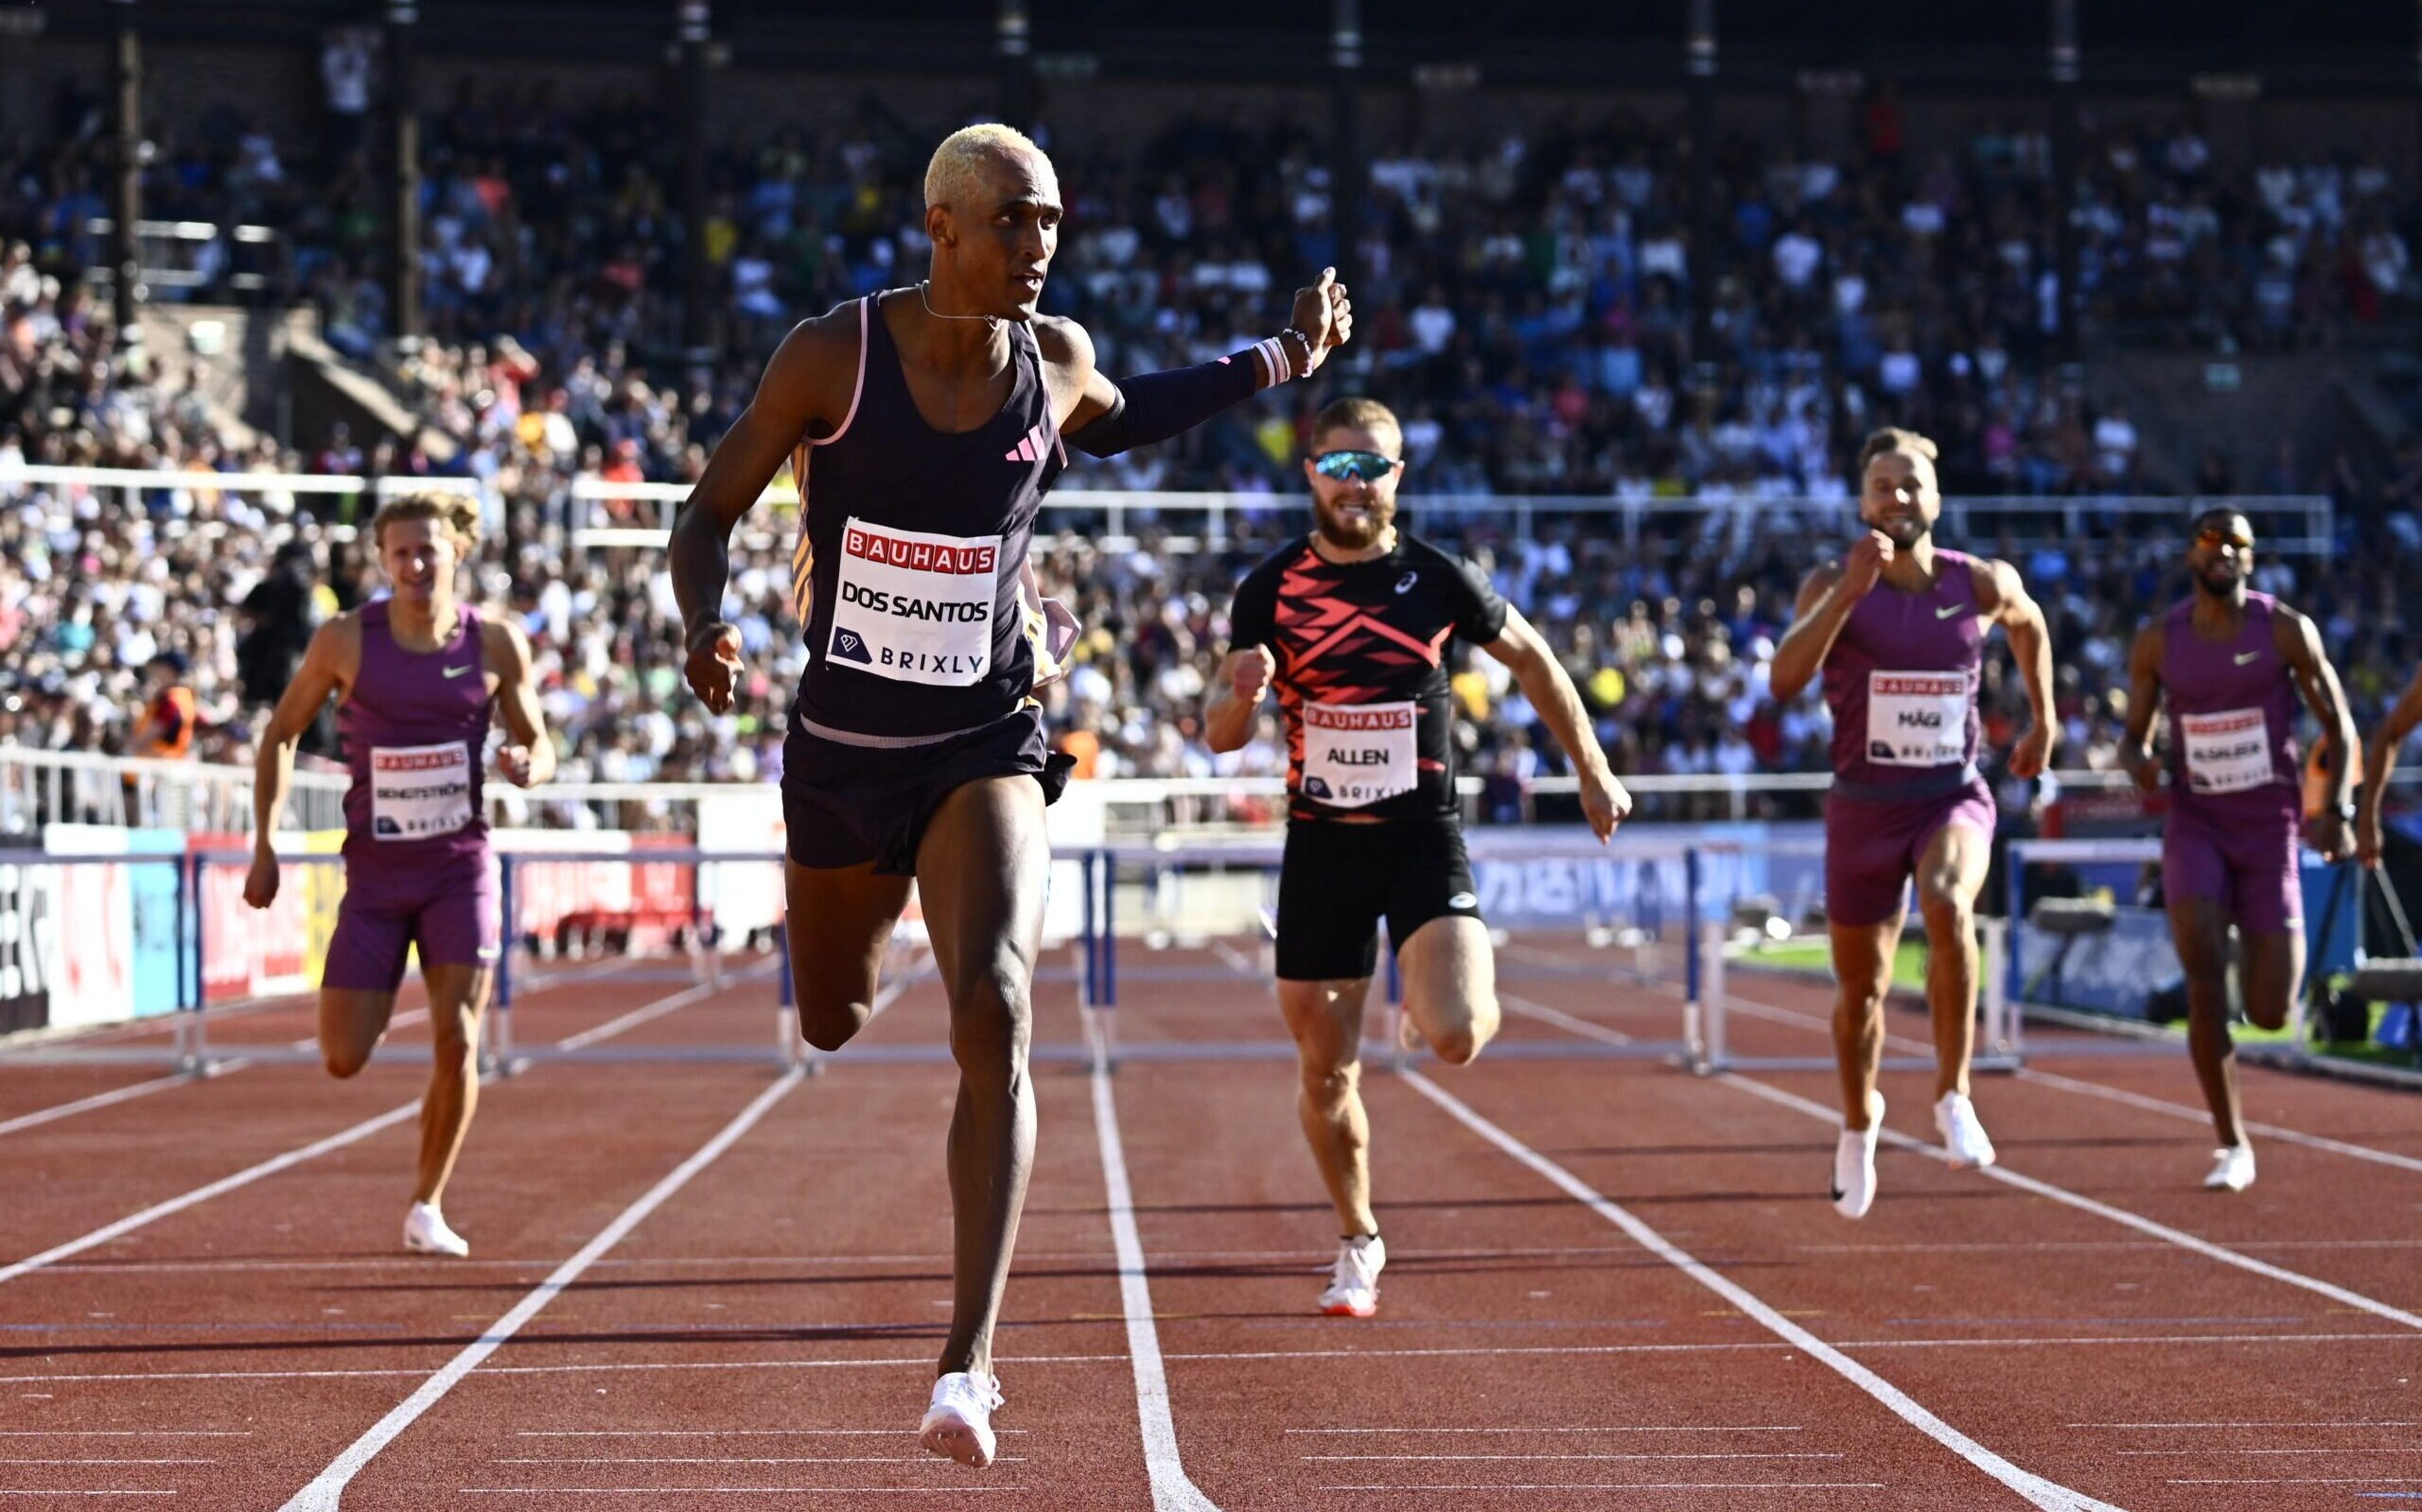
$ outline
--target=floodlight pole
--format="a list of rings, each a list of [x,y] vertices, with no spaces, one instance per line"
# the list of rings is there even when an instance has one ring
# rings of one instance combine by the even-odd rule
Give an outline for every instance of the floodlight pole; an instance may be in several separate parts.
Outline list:
[[[389,314],[399,357],[417,351],[423,336],[420,252],[420,167],[414,42],[418,15],[417,0],[387,0],[385,10],[388,145]]]
[[[706,154],[706,121],[710,94],[711,8],[709,0],[678,0],[677,20],[682,79],[680,197],[684,236],[684,278],[683,305],[684,361],[691,369],[710,369],[715,363],[714,273],[706,246],[709,213]]]
[[[999,0],[996,29],[1000,72],[999,114],[1004,123],[1022,131],[1032,131],[1037,106],[1031,44],[1029,0]]]
[[[2080,55],[2077,0],[2052,0],[2050,63],[2051,124],[2050,146],[2051,199],[2053,215],[2058,298],[2055,304],[2054,348],[2063,387],[2073,391],[2082,385],[2082,334],[2080,328],[2084,300],[2080,273],[2081,257],[2075,224],[2075,193],[2078,170]]]
[[[114,119],[112,224],[108,257],[113,268],[112,304],[120,351],[138,339],[137,308],[144,296],[137,226],[143,209],[141,173],[145,152],[142,117],[143,60],[139,17],[135,0],[117,0],[112,8],[113,33],[110,70]]]
[[[1363,59],[1360,0],[1334,0],[1331,52],[1332,70],[1331,225],[1335,242],[1334,261],[1342,280],[1350,283],[1357,271],[1360,229],[1363,173],[1359,132],[1359,93]]]
[[[1715,93],[1719,51],[1715,0],[1690,0],[1686,48],[1691,193],[1691,238],[1686,271],[1689,286],[1694,366],[1703,383],[1714,382],[1713,302],[1717,278],[1719,186],[1713,181],[1717,153]]]

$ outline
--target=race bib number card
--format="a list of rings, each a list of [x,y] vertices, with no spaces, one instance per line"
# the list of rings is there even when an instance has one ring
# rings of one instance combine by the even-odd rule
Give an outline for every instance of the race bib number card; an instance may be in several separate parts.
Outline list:
[[[1934,767],[1959,764],[1967,759],[1966,730],[1971,692],[1968,677],[1964,672],[1913,672],[1875,670],[1869,676],[1866,742],[1867,760],[1882,766]]]
[[[2260,709],[2178,715],[2178,735],[2183,746],[2189,790],[2199,795],[2218,795],[2245,791],[2270,785],[2275,780],[2266,717]]]
[[[371,833],[379,840],[406,840],[427,838],[454,833],[472,823],[470,749],[464,741],[408,747],[374,747],[370,756]]]
[[[827,656],[836,662],[894,680],[937,686],[973,686],[989,676],[1001,536],[964,538],[897,529],[852,518],[844,528]]]
[[[1303,751],[1301,791],[1305,797],[1332,806],[1351,808],[1368,806],[1413,790],[1417,784],[1417,704],[1408,701],[1345,706],[1309,703],[1302,709]]]

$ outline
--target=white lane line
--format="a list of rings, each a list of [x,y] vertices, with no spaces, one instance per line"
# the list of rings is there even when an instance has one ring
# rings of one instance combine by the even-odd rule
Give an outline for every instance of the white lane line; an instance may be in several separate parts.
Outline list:
[[[962,1496],[971,1494],[1022,1492],[1023,1487],[992,1485],[924,1488],[872,1487],[716,1486],[459,1488],[460,1495],[542,1496],[639,1496],[657,1497],[684,1494],[739,1495],[850,1495]]]
[[[1545,1005],[1501,990],[1497,997],[1502,1005],[1523,1017],[1549,1023],[1578,1037],[1611,1045],[1627,1046],[1634,1043],[1632,1037]]]
[[[2155,1098],[2026,1066],[2015,1073],[2018,1080],[2082,1096],[2090,1096],[2208,1128],[2211,1118],[2208,1109]],[[2408,1156],[2258,1121],[2244,1120],[2247,1130],[2275,1140],[2408,1171],[2422,1172],[2422,1158]],[[1816,1016],[1741,997],[1727,991],[1726,1007],[1743,1009],[1748,1016],[1816,1032],[1831,1033],[1830,1023]],[[1932,1053],[1932,1044],[1887,1033],[1886,1046],[1910,1052]]]
[[[1298,1457],[1307,1462],[1379,1461],[1392,1462],[1470,1461],[1609,1461],[1840,1459],[1846,1457],[1840,1453],[1808,1452],[1738,1453],[1602,1453],[1519,1454],[1363,1454],[1304,1455]]]
[[[0,1285],[108,1243],[137,1229],[324,1155],[351,1146],[407,1119],[417,1117],[421,1108],[419,1097],[311,1144],[270,1159],[116,1221],[59,1245],[0,1269]],[[686,998],[694,989],[671,996]],[[569,1040],[558,1046],[568,1049]]]
[[[181,1072],[134,1083],[0,1121],[0,1136],[95,1110],[132,1100],[171,1087],[184,1084],[192,1079]]]
[[[417,1390],[344,1450],[319,1475],[284,1504],[284,1512],[336,1512],[340,1493],[369,1461],[446,1395],[482,1361],[511,1338],[603,1255],[725,1152],[805,1080],[805,1068],[793,1067],[751,1101],[718,1132],[624,1209],[600,1232]]]
[[[778,1465],[827,1464],[904,1464],[939,1469],[948,1467],[952,1462],[927,1454],[913,1456],[770,1457],[554,1457],[498,1458],[490,1462],[502,1465]],[[1024,1462],[1025,1456],[1003,1456],[996,1457],[995,1463]]]
[[[889,1427],[882,1428],[757,1428],[663,1429],[517,1430],[517,1437],[531,1438],[725,1437],[843,1437],[873,1436],[913,1440],[919,1436],[914,1431]],[[1017,1436],[1030,1432],[1025,1428],[996,1428],[997,1436]]]
[[[2256,1428],[2422,1427],[2422,1421],[2405,1420],[2346,1420],[2312,1421],[2261,1420],[2250,1421],[2184,1423],[2144,1422],[2140,1423],[2070,1423],[2063,1426],[2071,1428],[2133,1430],[2194,1430]]]
[[[1106,1068],[1097,1063],[1091,1073],[1093,1112],[1142,1439],[1155,1512],[1218,1512],[1216,1507],[1187,1476],[1181,1459],[1147,1275],[1146,1261],[1135,1218],[1132,1194],[1110,1080]]]
[[[1800,1426],[1666,1425],[1605,1426],[1596,1426],[1532,1427],[1513,1426],[1417,1426],[1290,1427],[1282,1430],[1286,1434],[1320,1435],[1370,1434],[1549,1434],[1691,1433],[1786,1433],[1805,1431]]]
[[[1264,974],[1259,965],[1231,943],[1223,939],[1214,939],[1210,948],[1221,962],[1238,974],[1259,980]]]
[[[1613,1224],[1644,1247],[1867,1394],[1893,1413],[2038,1508],[2059,1512],[2122,1512],[2111,1505],[2021,1469],[1955,1428],[1872,1370],[1820,1339],[1747,1290],[1676,1246],[1646,1224],[1474,1111],[1417,1070],[1400,1071],[1403,1081],[1489,1144]]]
[[[1183,1362],[1278,1362],[1331,1359],[1340,1360],[1705,1354],[1789,1351],[1790,1344],[1744,1342],[1510,1348],[1358,1348],[1252,1351],[1169,1351],[1163,1359]],[[2410,1332],[2386,1333],[1842,1340],[1833,1347],[1845,1350],[2106,1347],[2145,1348],[2263,1345],[2336,1346],[2352,1343],[2413,1344]],[[818,1370],[931,1368],[931,1357],[689,1362],[650,1362],[490,1366],[482,1373],[492,1376],[595,1374],[667,1371]],[[165,1372],[94,1372],[0,1377],[0,1384],[387,1379],[423,1376],[421,1368],[356,1368],[346,1369]],[[999,1358],[1017,1366],[1129,1364],[1125,1353]]]
[[[723,990],[725,986],[763,975],[777,968],[769,965],[763,965],[734,974],[722,983],[700,983],[560,1040],[555,1048],[562,1050],[577,1050],[601,1041],[690,1005]]]
[[[1767,1491],[1800,1490],[1887,1489],[1886,1483],[1781,1482],[1647,1482],[1583,1483],[1534,1483],[1404,1484],[1387,1483],[1323,1486],[1320,1489],[1331,1491],[1443,1492],[1469,1493],[1472,1492],[1601,1490],[1728,1489]]]
[[[1979,1172],[1986,1177],[2138,1231],[2218,1262],[2299,1288],[2416,1331],[2422,1331],[2422,1317],[2328,1282],[2280,1267],[2118,1208],[1996,1164]],[[1816,1102],[1747,1077],[1729,1073],[1718,1078],[1723,1083],[1830,1124],[1839,1125],[1839,1114]],[[1939,1146],[1886,1128],[1880,1138],[1896,1147],[1940,1157],[1945,1152]]]

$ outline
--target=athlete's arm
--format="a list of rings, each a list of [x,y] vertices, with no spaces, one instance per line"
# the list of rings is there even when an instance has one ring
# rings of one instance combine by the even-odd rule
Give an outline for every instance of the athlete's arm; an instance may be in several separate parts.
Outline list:
[[[2333,745],[2328,795],[2321,812],[2309,822],[2307,840],[2328,862],[2338,862],[2352,853],[2352,840],[2348,817],[2354,779],[2353,756],[2361,739],[2337,677],[2323,649],[2317,627],[2306,617],[2280,604],[2273,616],[2274,644],[2298,684],[2307,705]]]
[[[1569,758],[1577,775],[1581,801],[1591,828],[1603,842],[1632,809],[1631,797],[1611,770],[1573,681],[1538,632],[1517,609],[1508,606],[1502,633],[1483,647],[1507,668]]]
[[[291,783],[296,746],[330,695],[349,686],[358,672],[361,647],[359,621],[346,614],[322,625],[314,634],[296,671],[258,735],[254,796],[254,856],[244,887],[244,900],[256,909],[267,908],[277,895],[280,877],[273,838]]]
[[[1097,458],[1172,439],[1268,387],[1316,372],[1329,351],[1351,337],[1351,299],[1329,267],[1311,288],[1298,290],[1293,305],[1291,334],[1264,340],[1238,353],[1194,366],[1137,375],[1114,382],[1096,367],[1091,340],[1074,322],[1038,319],[1035,327],[1047,361],[1076,381],[1068,385],[1078,397],[1061,426],[1067,444]]]
[[[1769,691],[1778,706],[1791,702],[1816,678],[1850,613],[1872,587],[1895,552],[1891,539],[1878,532],[1872,532],[1854,545],[1843,562],[1820,565],[1804,581],[1796,601],[1794,621],[1778,646],[1770,666]]]
[[[514,623],[482,618],[482,637],[486,666],[497,675],[496,703],[511,740],[497,754],[497,770],[508,781],[525,788],[543,785],[553,777],[557,764],[556,751],[545,730],[543,711],[531,675],[531,651],[525,632]]]
[[[1275,678],[1276,662],[1271,647],[1277,636],[1276,601],[1278,574],[1272,563],[1265,562],[1237,585],[1229,611],[1229,650],[1216,676],[1204,714],[1206,742],[1215,754],[1242,749],[1250,740],[1259,702]]]
[[[2053,665],[2046,616],[2026,590],[2019,571],[2007,562],[1995,560],[1976,564],[1974,576],[1980,610],[1991,621],[2002,626],[2020,672],[2031,712],[2031,724],[2013,744],[2009,758],[2009,772],[2020,779],[2032,779],[2047,768],[2059,733],[2052,694]]]
[[[845,413],[857,374],[858,317],[846,305],[794,328],[769,361],[753,399],[716,446],[702,475],[679,511],[669,538],[669,569],[684,625],[686,681],[713,713],[730,709],[740,668],[739,631],[720,617],[729,576],[729,537],[734,525],[755,504],[794,446],[817,426],[831,427]]]
[[[2378,866],[2383,850],[2381,809],[2401,744],[2422,720],[2422,671],[2418,671],[2375,732],[2368,757],[2358,809],[2356,841],[2357,854],[2367,866]]]
[[[2161,619],[2157,618],[2141,627],[2131,646],[2130,657],[2131,684],[2126,725],[2116,752],[2120,764],[2140,789],[2149,794],[2159,787],[2159,770],[2151,751],[2152,725],[2162,699],[2161,671],[2165,637]]]

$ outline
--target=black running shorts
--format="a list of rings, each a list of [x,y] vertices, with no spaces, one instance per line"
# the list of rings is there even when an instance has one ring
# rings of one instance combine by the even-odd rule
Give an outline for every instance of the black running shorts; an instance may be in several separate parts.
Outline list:
[[[1323,820],[1296,822],[1289,826],[1282,867],[1277,912],[1276,975],[1285,980],[1348,980],[1371,976],[1376,962],[1376,925],[1385,917],[1392,947],[1399,948],[1420,927],[1440,916],[1480,917],[1476,888],[1460,826],[1454,823],[1398,820],[1360,823]]]
[[[785,743],[781,784],[789,856],[799,865],[814,868],[848,867],[873,861],[878,875],[914,876],[921,834],[948,794],[971,781],[1004,775],[1031,775],[1042,785],[1047,803],[1056,802],[1066,786],[1073,758],[1046,749],[1039,710],[1028,706],[989,726],[924,745],[888,748],[848,745],[807,732],[794,718]]]

